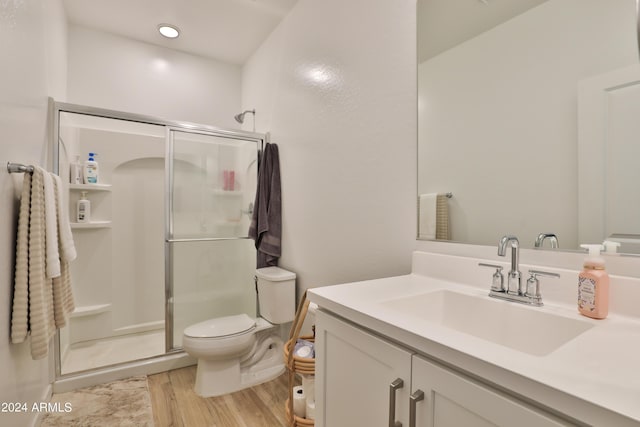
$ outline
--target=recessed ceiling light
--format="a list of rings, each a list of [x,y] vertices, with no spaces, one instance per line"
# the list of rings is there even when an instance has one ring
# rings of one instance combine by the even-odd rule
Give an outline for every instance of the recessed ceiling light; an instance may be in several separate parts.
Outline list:
[[[161,24],[158,26],[158,30],[162,36],[169,38],[177,38],[179,35],[179,29],[175,26],[168,24]]]

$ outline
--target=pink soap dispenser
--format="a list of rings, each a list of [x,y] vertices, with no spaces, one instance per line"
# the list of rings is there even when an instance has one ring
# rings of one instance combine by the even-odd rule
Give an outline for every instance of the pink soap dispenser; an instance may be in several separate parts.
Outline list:
[[[596,319],[604,319],[608,315],[609,295],[609,276],[605,270],[605,260],[599,256],[602,249],[602,245],[588,245],[582,244],[581,247],[589,250],[589,255],[584,262],[584,269],[579,273],[578,284],[578,309],[581,314]]]

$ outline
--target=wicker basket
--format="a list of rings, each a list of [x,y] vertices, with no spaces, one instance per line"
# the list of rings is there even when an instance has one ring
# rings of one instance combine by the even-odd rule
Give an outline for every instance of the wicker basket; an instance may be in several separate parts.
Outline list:
[[[283,351],[283,357],[289,373],[289,397],[286,402],[285,407],[286,418],[290,427],[312,427],[315,425],[314,420],[298,417],[293,412],[293,389],[295,382],[295,374],[310,375],[315,375],[315,359],[298,357],[293,354],[293,350],[300,333],[305,318],[308,311],[309,301],[306,297],[306,291],[298,306],[294,320],[289,335],[289,340],[285,343]],[[313,336],[299,337],[312,342],[316,341]]]
[[[287,399],[285,406],[285,411],[286,419],[290,427],[314,427],[315,423],[312,419],[301,418],[295,415],[294,414],[292,418],[292,406],[290,403],[290,399]]]
[[[287,341],[284,346],[284,361],[288,368],[296,373],[307,375],[315,375],[315,359],[311,358],[304,358],[294,355],[290,358],[292,347],[293,349],[298,338],[292,338]],[[304,336],[299,338],[312,342],[316,342],[314,336]]]

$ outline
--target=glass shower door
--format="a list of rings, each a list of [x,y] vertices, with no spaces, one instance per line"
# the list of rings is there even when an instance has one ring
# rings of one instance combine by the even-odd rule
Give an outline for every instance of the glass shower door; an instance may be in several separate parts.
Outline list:
[[[182,347],[182,331],[189,325],[209,319],[243,313],[256,316],[256,299],[254,283],[255,251],[253,241],[247,238],[257,183],[257,157],[261,139],[240,139],[236,136],[196,133],[170,128],[168,152],[167,240],[168,249],[167,276],[167,340],[169,349]]]

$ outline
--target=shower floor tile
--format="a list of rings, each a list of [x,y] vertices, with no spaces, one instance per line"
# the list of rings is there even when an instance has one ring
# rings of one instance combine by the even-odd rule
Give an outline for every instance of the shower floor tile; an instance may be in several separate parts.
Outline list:
[[[74,344],[69,348],[62,363],[62,374],[82,371],[164,354],[165,350],[165,330],[155,330],[148,332],[128,335]]]

